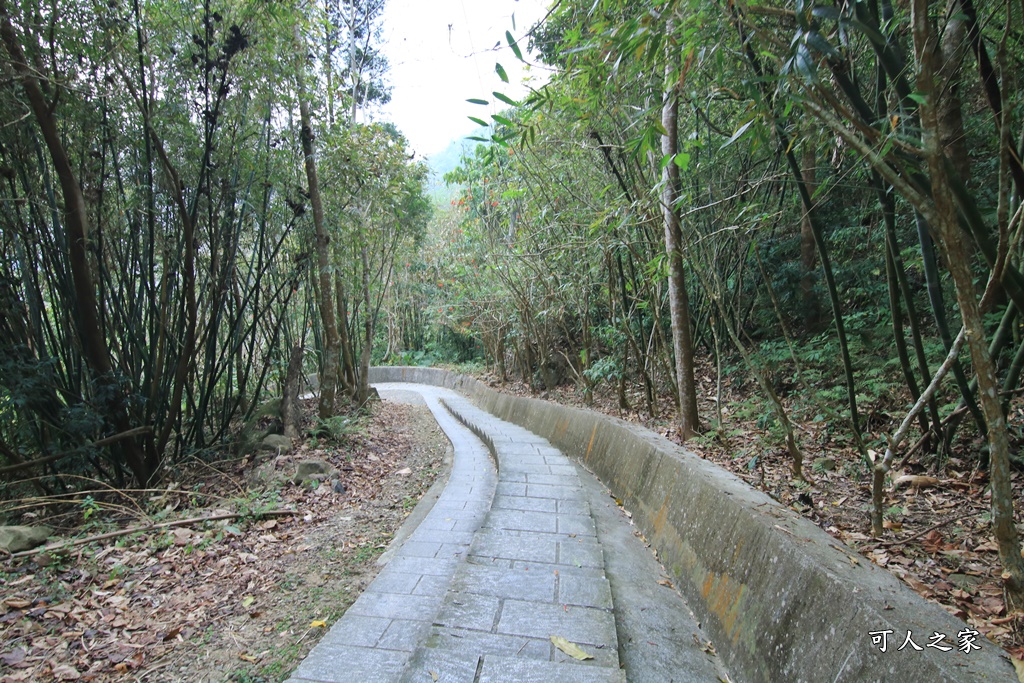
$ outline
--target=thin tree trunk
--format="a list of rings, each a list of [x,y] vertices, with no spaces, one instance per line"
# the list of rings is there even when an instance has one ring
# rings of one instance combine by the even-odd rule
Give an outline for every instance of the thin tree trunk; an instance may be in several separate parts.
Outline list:
[[[805,209],[801,217],[800,244],[801,272],[801,282],[800,286],[805,328],[809,330],[815,329],[820,322],[821,314],[819,301],[814,288],[814,274],[817,258],[814,234],[810,211]],[[816,154],[813,144],[805,144],[802,157],[802,176],[809,193],[813,196],[816,182]]]
[[[884,480],[891,468],[896,451],[905,437],[914,418],[922,413],[926,403],[932,400],[942,380],[955,361],[966,339],[966,331],[962,328],[945,360],[941,365],[922,395],[918,397],[896,432],[890,439],[885,454],[881,459],[871,451],[873,461],[872,484],[872,510],[871,515],[872,535],[877,538],[883,534],[884,528],[883,516],[884,488]]]
[[[361,247],[362,275],[362,289],[364,309],[364,337],[360,354],[360,365],[357,397],[360,405],[364,404],[370,396],[368,378],[371,356],[374,326],[373,321],[374,315],[371,309],[370,296],[369,265],[368,250],[365,244]]]
[[[950,17],[945,26],[941,42],[942,61],[940,79],[944,84],[943,91],[937,103],[939,110],[939,123],[943,146],[962,182],[967,183],[970,178],[970,159],[967,148],[965,128],[962,111],[962,100],[960,95],[962,63],[967,49],[967,23],[964,19],[964,13],[960,3],[955,0],[949,4]]]
[[[905,267],[899,251],[899,245],[895,230],[895,202],[891,193],[886,188],[884,181],[877,172],[873,172],[875,188],[881,204],[886,235],[886,249],[889,261],[891,260],[899,291],[907,310],[907,319],[910,329],[915,357],[922,380],[927,382],[930,375],[913,294],[907,280]],[[934,429],[939,432],[941,421],[936,400],[934,395],[929,399],[928,407]],[[913,390],[908,377],[908,385]]]
[[[303,378],[302,371],[303,348],[301,344],[296,344],[291,351],[281,403],[281,414],[284,436],[294,440],[298,438],[301,415],[299,400]]]
[[[341,351],[341,361],[338,372],[339,382],[339,387],[345,394],[351,398],[355,397],[356,387],[356,371],[353,356],[353,349],[349,334],[348,319],[348,300],[343,275],[339,273],[335,278],[335,290],[339,338]]]
[[[154,130],[150,128],[148,132],[163,165],[173,193],[173,198],[183,227],[184,257],[183,272],[185,283],[185,324],[184,337],[173,379],[172,394],[162,429],[157,438],[156,452],[163,453],[170,435],[181,413],[181,397],[186,386],[190,370],[194,369],[195,361],[194,356],[196,332],[197,309],[195,279],[195,225],[192,214],[187,210],[183,187],[179,177]]]
[[[685,442],[699,431],[699,423],[694,375],[690,312],[683,265],[681,219],[676,203],[680,195],[679,167],[675,163],[677,148],[678,95],[675,88],[676,74],[674,59],[670,57],[666,62],[665,71],[666,88],[664,94],[662,113],[662,124],[665,132],[662,137],[662,157],[669,158],[662,171],[663,187],[661,197],[665,245],[669,265],[668,288],[676,374],[679,393],[679,424],[680,436]],[[673,24],[670,20],[665,34],[672,35]],[[670,44],[666,49],[668,56],[674,53]]]
[[[324,225],[324,216],[316,165],[314,139],[309,105],[304,83],[304,65],[297,78],[301,124],[301,137],[310,203],[312,207],[316,244],[316,259],[318,270],[318,306],[324,331],[324,344],[318,413],[322,419],[334,415],[340,347],[340,340],[335,312],[330,266],[329,236]],[[300,38],[300,49],[305,50],[305,44]]]

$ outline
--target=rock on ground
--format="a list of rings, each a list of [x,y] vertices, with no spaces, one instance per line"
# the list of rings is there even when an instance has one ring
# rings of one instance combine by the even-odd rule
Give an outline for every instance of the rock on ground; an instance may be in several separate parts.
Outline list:
[[[45,526],[1,526],[0,531],[0,549],[9,553],[13,553],[31,549],[44,543],[52,533],[52,529]]]

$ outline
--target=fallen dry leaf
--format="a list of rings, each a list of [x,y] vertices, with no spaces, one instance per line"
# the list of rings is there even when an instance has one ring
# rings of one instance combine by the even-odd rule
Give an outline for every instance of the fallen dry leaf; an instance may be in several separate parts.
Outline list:
[[[71,665],[64,664],[58,666],[53,669],[52,674],[55,680],[60,681],[66,681],[81,680],[81,674]]]
[[[1016,672],[1019,683],[1024,683],[1024,660],[1018,659],[1014,657],[1011,657],[1011,661],[1013,665]]]
[[[909,486],[917,489],[940,486],[940,480],[934,477],[921,475],[904,475],[897,478],[893,484],[893,490],[897,490],[904,486]]]
[[[577,645],[560,636],[552,635],[550,638],[551,642],[560,650],[569,656],[581,661],[593,659],[593,656],[585,652]]]
[[[902,578],[916,592],[924,597],[929,597],[934,594],[930,586],[929,586],[913,575],[908,574]]]
[[[187,546],[191,541],[192,537],[192,533],[189,529],[181,528],[177,528],[170,532],[173,537],[173,542],[175,546]]]
[[[933,554],[946,550],[950,550],[954,548],[952,545],[946,542],[942,534],[937,530],[933,530],[922,538],[922,546],[928,553]]]
[[[24,649],[17,647],[12,652],[0,655],[0,661],[9,666],[16,667],[20,664],[22,664],[26,658],[26,653]]]

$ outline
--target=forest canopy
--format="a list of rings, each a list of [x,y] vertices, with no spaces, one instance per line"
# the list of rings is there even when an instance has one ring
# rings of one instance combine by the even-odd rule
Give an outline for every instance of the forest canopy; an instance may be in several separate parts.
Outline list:
[[[0,215],[0,242],[6,257],[0,265],[0,449],[11,470],[37,475],[34,485],[48,491],[68,485],[61,475],[95,476],[118,486],[154,484],[169,464],[234,446],[237,424],[253,418],[264,399],[280,392],[293,347],[313,349],[303,369],[314,373],[324,364],[323,341],[342,340],[329,350],[348,359],[333,381],[341,390],[322,411],[325,417],[366,390],[366,369],[380,306],[397,255],[421,239],[431,210],[424,196],[427,168],[409,153],[404,136],[390,124],[367,122],[361,111],[387,100],[386,61],[378,50],[381,0],[321,4],[278,2],[14,2],[0,1],[0,120],[0,177],[5,210]]]

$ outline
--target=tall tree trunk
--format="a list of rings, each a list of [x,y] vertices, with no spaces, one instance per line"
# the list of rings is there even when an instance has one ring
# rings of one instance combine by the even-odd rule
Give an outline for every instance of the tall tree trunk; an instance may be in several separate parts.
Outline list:
[[[181,414],[181,399],[188,382],[190,370],[194,370],[195,362],[194,355],[196,335],[197,313],[195,278],[195,225],[193,214],[188,211],[185,200],[184,189],[179,176],[154,130],[151,127],[148,131],[165,171],[182,224],[184,256],[183,270],[185,297],[185,322],[184,337],[175,369],[173,380],[172,394],[164,420],[164,424],[157,438],[157,451],[163,453],[173,428]]]
[[[805,328],[812,330],[820,323],[821,314],[819,301],[814,288],[814,272],[816,268],[816,247],[810,211],[805,209],[801,218],[800,243],[801,275],[800,286]],[[802,176],[809,193],[813,196],[816,184],[816,159],[815,146],[809,143],[804,145],[802,160]]]
[[[352,344],[348,331],[348,297],[343,275],[339,273],[335,279],[335,293],[337,304],[337,320],[341,352],[341,361],[338,371],[338,386],[349,398],[354,398],[356,391],[356,371]]]
[[[316,259],[318,271],[318,307],[324,332],[324,354],[320,379],[320,395],[318,412],[321,419],[334,415],[340,347],[340,340],[334,303],[330,264],[329,236],[326,231],[315,158],[315,150],[310,111],[304,83],[304,64],[297,77],[301,127],[301,138],[310,202],[312,209],[316,242]],[[301,49],[305,52],[305,45],[301,40]]]
[[[936,104],[939,109],[938,118],[943,146],[962,182],[967,183],[970,178],[970,160],[967,147],[960,92],[963,59],[968,48],[967,33],[967,25],[963,17],[963,10],[958,1],[954,0],[950,5],[949,11],[951,15],[945,26],[941,42],[942,65],[939,76],[943,86],[943,90]]]
[[[360,405],[364,404],[370,396],[368,378],[374,330],[374,316],[371,308],[370,295],[369,263],[368,250],[365,244],[361,247],[362,277],[362,290],[364,310],[363,314],[364,322],[364,336],[360,356],[359,376],[357,398]]]
[[[36,75],[36,70],[29,66],[13,25],[5,0],[0,0],[0,38],[11,58],[11,63],[24,90],[33,114],[40,128],[60,183],[65,207],[64,222],[75,294],[75,303],[79,334],[84,355],[104,397],[104,406],[117,432],[129,431],[131,426],[124,395],[115,378],[105,337],[99,323],[95,286],[88,261],[87,243],[89,224],[86,202],[61,138],[51,105],[46,100]],[[114,448],[118,449],[139,484],[144,486],[153,480],[158,463],[146,457],[135,438],[121,440]]]
[[[661,196],[665,245],[669,266],[668,291],[677,383],[679,391],[679,426],[681,439],[687,440],[696,434],[699,428],[694,371],[690,313],[683,266],[681,223],[679,211],[676,203],[681,193],[679,169],[675,162],[677,151],[678,94],[676,90],[676,70],[674,66],[673,49],[670,44],[665,50],[669,56],[665,68],[665,88],[662,112],[662,123],[665,132],[662,137],[662,157],[668,159],[662,171],[663,186]],[[665,33],[671,35],[674,24],[670,21]]]
[[[938,232],[954,284],[974,367],[978,380],[979,398],[986,423],[989,448],[992,524],[1003,569],[1004,590],[1008,611],[1024,607],[1024,560],[1021,556],[1019,539],[1013,516],[1013,499],[1009,467],[1009,442],[1006,420],[1000,403],[995,365],[987,344],[980,303],[974,286],[971,268],[971,256],[967,251],[958,223],[957,209],[947,171],[940,130],[938,99],[940,95],[935,82],[937,51],[936,37],[928,15],[929,0],[912,0],[913,39],[918,67],[917,89],[926,99],[920,108],[923,148],[931,178],[935,215],[929,221]]]

